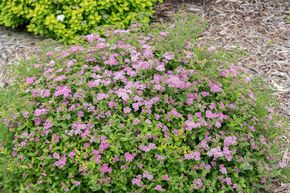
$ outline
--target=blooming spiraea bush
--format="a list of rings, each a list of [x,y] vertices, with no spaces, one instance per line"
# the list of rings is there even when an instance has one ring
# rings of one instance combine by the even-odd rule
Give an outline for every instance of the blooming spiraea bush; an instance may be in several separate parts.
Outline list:
[[[88,45],[74,46],[56,51],[48,52],[45,59],[34,64],[34,75],[27,77],[19,87],[18,93],[30,101],[31,106],[18,113],[5,117],[3,121],[10,134],[5,144],[6,154],[11,156],[4,169],[7,180],[4,183],[4,189],[8,192],[220,192],[232,192],[247,193],[263,186],[267,179],[266,167],[268,152],[272,134],[272,110],[267,109],[262,99],[261,87],[257,88],[258,83],[248,77],[241,67],[220,63],[212,48],[207,51],[195,48],[188,42],[179,54],[154,49],[154,42],[167,38],[168,33],[162,32],[157,36],[140,36],[138,42],[129,44],[125,40],[130,31],[114,31],[114,36],[119,36],[119,40],[114,41],[109,37],[103,38],[98,35],[86,35]]]
[[[153,6],[160,0],[77,0],[20,0],[0,0],[0,25],[16,28],[16,27],[27,26],[28,31],[33,33],[56,38],[62,41],[71,43],[75,41],[76,36],[80,35],[84,35],[96,30],[96,27],[102,25],[116,25],[120,27],[125,27],[138,17],[140,22],[148,23],[153,11]]]

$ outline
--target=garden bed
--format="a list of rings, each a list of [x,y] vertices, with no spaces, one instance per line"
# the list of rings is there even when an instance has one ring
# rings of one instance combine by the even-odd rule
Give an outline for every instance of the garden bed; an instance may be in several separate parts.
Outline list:
[[[281,104],[277,111],[282,114],[290,116],[290,79],[289,52],[290,45],[289,38],[289,21],[287,17],[290,11],[286,9],[289,4],[287,1],[280,0],[275,2],[269,1],[260,1],[256,3],[252,3],[249,1],[213,1],[206,3],[192,3],[189,1],[182,1],[186,4],[175,3],[178,1],[173,1],[157,6],[157,22],[170,21],[170,15],[181,10],[199,15],[207,19],[209,24],[207,30],[203,32],[196,43],[199,47],[208,46],[211,53],[221,49],[232,51],[242,50],[245,51],[245,56],[239,60],[240,65],[246,68],[250,72],[253,77],[261,77],[268,82],[274,88]],[[20,33],[2,28],[1,29],[0,43],[3,42],[1,50],[5,50],[0,55],[3,59],[0,64],[4,65],[8,65],[16,61],[20,58],[41,51],[36,44],[43,41],[43,39],[33,37],[29,35],[22,35],[21,32],[18,39],[15,35]],[[283,167],[289,167],[289,157],[287,143],[285,148],[281,143],[282,151],[281,149]],[[272,192],[287,192],[289,189],[289,184],[284,184],[277,181],[277,188]],[[289,140],[289,133],[279,137],[282,141]],[[2,86],[6,86],[10,75],[2,79]]]

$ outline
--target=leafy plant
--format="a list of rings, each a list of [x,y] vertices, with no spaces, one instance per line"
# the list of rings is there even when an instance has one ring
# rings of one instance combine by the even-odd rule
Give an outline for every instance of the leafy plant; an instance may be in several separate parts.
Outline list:
[[[27,101],[28,105],[12,105],[8,102],[0,105],[7,105],[2,110],[3,123],[0,127],[2,131],[6,130],[1,151],[0,162],[3,168],[0,172],[0,178],[5,192],[184,192],[254,192],[263,188],[268,179],[277,177],[278,173],[268,169],[276,163],[271,159],[274,145],[273,141],[279,133],[276,116],[271,108],[274,103],[270,91],[260,79],[251,79],[241,67],[230,64],[232,54],[214,50],[193,47],[194,42],[183,42],[179,46],[176,35],[156,28],[154,33],[142,35],[138,31],[120,30],[108,31],[105,38],[95,34],[86,36],[87,44],[67,47],[57,51],[50,51],[38,61],[26,66],[19,77],[23,81],[11,87],[18,91],[14,101]],[[175,53],[172,47],[160,46],[170,39],[179,50]]]
[[[57,38],[62,41],[73,43],[77,41],[75,38],[79,35],[85,35],[95,30],[96,26],[101,25],[116,25],[120,27],[126,27],[140,14],[145,15],[140,22],[148,22],[153,11],[152,7],[156,4],[158,0],[140,0],[136,1],[128,0],[67,0],[58,0],[54,1],[48,0],[29,0],[25,1],[21,0],[2,0],[0,3],[0,25],[2,25],[15,28],[26,24],[28,31],[38,34]]]

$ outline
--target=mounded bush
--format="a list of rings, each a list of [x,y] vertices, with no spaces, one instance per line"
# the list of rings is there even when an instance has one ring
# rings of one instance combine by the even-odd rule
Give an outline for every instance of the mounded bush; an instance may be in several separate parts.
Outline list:
[[[33,33],[57,38],[63,41],[73,42],[76,35],[86,35],[87,34],[95,30],[98,25],[117,25],[120,27],[128,26],[132,20],[136,20],[138,14],[142,13],[143,17],[139,17],[142,22],[148,22],[152,12],[152,7],[156,4],[158,0],[111,0],[29,0],[25,1],[21,0],[2,0],[0,3],[0,25],[2,25],[15,28],[20,26],[27,25],[28,31]]]
[[[27,77],[18,89],[18,96],[30,100],[30,105],[22,111],[8,116],[3,120],[4,128],[10,131],[3,145],[7,157],[2,172],[2,182],[5,192],[218,192],[256,192],[266,181],[269,148],[276,131],[273,125],[273,112],[267,108],[270,103],[259,81],[251,80],[241,67],[226,64],[220,60],[221,55],[212,48],[207,51],[194,48],[188,42],[179,53],[166,52],[166,50],[155,50],[155,43],[170,38],[170,34],[163,32],[156,36],[140,36],[137,43],[126,43],[131,40],[128,32],[119,30],[105,38],[95,35],[87,35],[88,44],[83,46],[74,46],[64,49],[47,53],[45,58],[33,66],[33,76]]]

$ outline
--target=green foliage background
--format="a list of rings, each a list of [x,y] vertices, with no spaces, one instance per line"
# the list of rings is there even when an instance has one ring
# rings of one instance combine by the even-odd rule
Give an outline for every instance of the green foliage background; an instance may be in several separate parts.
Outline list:
[[[22,26],[27,26],[28,31],[37,34],[56,38],[62,41],[72,43],[76,42],[75,37],[79,35],[85,35],[95,30],[96,26],[103,25],[114,25],[123,28],[128,25],[138,17],[142,23],[150,22],[148,21],[153,12],[153,7],[159,0],[2,0],[0,3],[0,25],[14,28]],[[141,18],[136,16],[142,14]]]

